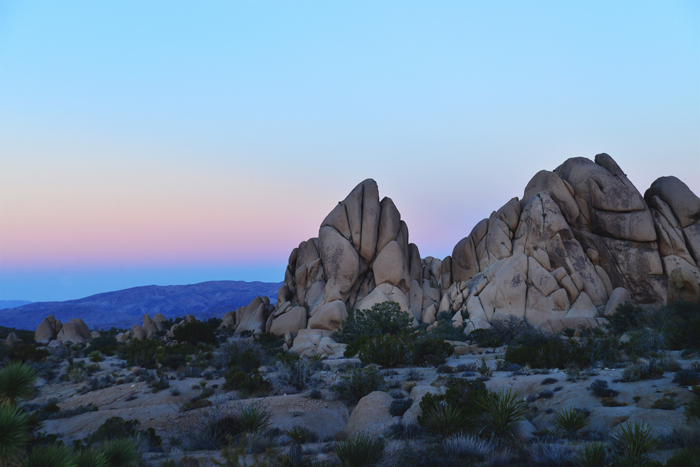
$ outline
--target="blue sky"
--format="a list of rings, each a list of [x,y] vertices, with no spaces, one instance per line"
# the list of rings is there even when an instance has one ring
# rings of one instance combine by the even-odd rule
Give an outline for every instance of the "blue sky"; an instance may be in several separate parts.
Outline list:
[[[61,300],[137,285],[164,285],[223,279],[281,281],[289,250],[316,233],[324,215],[358,183],[369,176],[378,181],[381,195],[392,196],[422,254],[445,257],[474,224],[514,196],[520,196],[529,179],[540,169],[553,169],[569,157],[610,153],[642,193],[658,176],[675,174],[700,194],[700,2],[498,2],[109,2],[0,2],[0,299]]]

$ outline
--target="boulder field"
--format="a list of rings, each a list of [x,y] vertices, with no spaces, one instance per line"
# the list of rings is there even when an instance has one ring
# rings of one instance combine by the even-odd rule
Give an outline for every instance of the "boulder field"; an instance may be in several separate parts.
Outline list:
[[[234,328],[237,334],[271,332],[285,337],[288,347],[302,354],[334,352],[332,337],[352,309],[368,309],[377,302],[394,301],[418,323],[433,324],[440,313],[450,313],[455,326],[464,327],[466,334],[477,328],[488,328],[494,319],[515,316],[550,332],[564,327],[597,326],[623,302],[654,306],[679,298],[700,302],[700,200],[678,177],[659,177],[642,196],[609,154],[598,154],[595,159],[571,158],[552,171],[540,170],[526,185],[522,199],[515,197],[478,224],[454,248],[451,256],[441,259],[421,256],[417,245],[409,242],[409,230],[393,201],[389,197],[380,198],[377,183],[369,178],[358,185],[321,222],[318,236],[302,242],[290,254],[283,285],[279,290],[275,307],[264,297],[258,297],[247,306],[225,314],[223,326]]]

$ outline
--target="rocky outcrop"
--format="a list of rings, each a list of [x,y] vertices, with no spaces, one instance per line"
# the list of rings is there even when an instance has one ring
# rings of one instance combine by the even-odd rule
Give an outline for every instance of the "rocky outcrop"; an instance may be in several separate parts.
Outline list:
[[[50,341],[55,339],[63,326],[60,320],[55,319],[54,315],[51,314],[44,318],[35,331],[35,342],[42,344],[48,344]]]
[[[541,170],[526,185],[522,199],[514,198],[480,222],[454,248],[447,258],[421,257],[417,245],[409,243],[408,228],[390,197],[380,199],[377,184],[369,178],[357,186],[321,223],[318,236],[303,242],[291,252],[275,310],[266,315],[259,302],[224,318],[223,326],[236,326],[236,330],[260,328],[261,316],[266,316],[265,328],[283,336],[307,328],[330,332],[338,329],[350,310],[371,308],[376,302],[395,301],[416,323],[433,324],[444,312],[452,315],[452,325],[470,330],[489,327],[492,320],[513,316],[527,319],[531,324],[553,329],[566,322],[594,326],[626,301],[642,304],[658,304],[668,299],[682,298],[700,301],[700,200],[676,177],[663,177],[654,182],[643,198],[611,156],[601,153],[593,159],[571,158],[552,171]],[[243,324],[242,317],[255,314],[250,308],[260,309],[256,318]],[[309,337],[303,336],[304,346],[293,344],[292,348],[308,350]]]
[[[5,343],[8,347],[12,347],[17,344],[21,344],[23,342],[22,341],[14,332],[10,332],[6,338]]]
[[[82,320],[77,318],[73,318],[63,325],[56,338],[60,343],[68,342],[76,344],[81,344],[89,342],[92,338],[90,330]]]

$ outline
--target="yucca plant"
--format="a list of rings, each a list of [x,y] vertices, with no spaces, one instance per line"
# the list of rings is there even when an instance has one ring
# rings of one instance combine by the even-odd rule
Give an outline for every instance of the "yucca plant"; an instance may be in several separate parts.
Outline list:
[[[520,400],[518,393],[514,393],[510,387],[507,391],[489,392],[486,396],[475,401],[484,411],[483,417],[485,424],[484,430],[488,430],[493,438],[504,440],[512,436],[512,429],[515,422],[522,420],[524,416],[529,412],[526,403]]]
[[[131,440],[124,438],[109,441],[103,445],[102,452],[107,462],[107,467],[131,467],[136,466],[139,460],[139,452],[135,444]]]
[[[18,399],[25,399],[31,397],[34,392],[34,386],[36,379],[36,375],[33,369],[29,365],[17,362],[19,363],[12,363],[8,365],[0,371],[0,405],[9,406],[15,406]]]
[[[75,467],[107,467],[109,465],[105,456],[102,452],[94,449],[86,449],[77,454],[77,455],[74,459],[75,463]]]
[[[44,446],[33,449],[21,464],[24,467],[75,467],[75,463],[72,457],[71,451],[65,447],[61,446]]]
[[[243,407],[237,415],[237,419],[243,431],[249,433],[253,433],[261,431],[270,426],[271,414],[268,408],[260,404],[255,403]]]
[[[0,407],[0,465],[4,465],[9,460],[22,451],[25,447],[28,441],[27,423],[26,416],[14,407]]]
[[[634,422],[634,424],[626,423],[620,426],[619,430],[613,433],[611,437],[614,445],[617,462],[620,467],[643,467],[650,464],[651,460],[651,455],[658,446],[659,442],[653,435],[650,427],[645,423]]]
[[[572,436],[589,424],[585,413],[581,410],[573,408],[570,409],[566,409],[556,414],[555,419],[555,424],[567,433],[567,435]]]
[[[293,443],[298,444],[302,444],[308,441],[312,437],[312,433],[304,427],[296,426],[285,431],[286,435],[291,439]]]
[[[605,443],[596,442],[591,443],[586,443],[572,456],[572,461],[576,467],[603,467],[607,465],[607,451]]]
[[[420,419],[420,423],[443,438],[455,433],[465,430],[471,426],[471,421],[467,414],[459,407],[452,406],[443,401],[431,407],[422,414]]]
[[[335,445],[335,452],[344,467],[369,467],[374,466],[383,460],[385,452],[386,444],[383,438],[376,438],[361,434],[353,439],[340,442]]]

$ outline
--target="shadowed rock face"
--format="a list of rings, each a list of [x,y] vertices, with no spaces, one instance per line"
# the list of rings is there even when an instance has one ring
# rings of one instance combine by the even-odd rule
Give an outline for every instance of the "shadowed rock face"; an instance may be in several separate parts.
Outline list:
[[[523,317],[533,324],[553,329],[570,320],[593,323],[627,299],[642,304],[660,303],[671,297],[700,300],[698,261],[700,252],[700,199],[675,177],[662,177],[642,196],[609,154],[598,154],[593,161],[585,158],[571,158],[552,171],[541,170],[526,186],[523,199],[514,198],[480,222],[455,247],[451,256],[441,259],[420,257],[418,246],[409,243],[408,230],[391,198],[380,199],[376,181],[369,179],[359,184],[321,223],[318,237],[303,242],[291,253],[275,311],[267,322],[268,331],[275,323],[276,333],[282,334],[284,320],[295,323],[291,339],[304,321],[299,308],[307,311],[307,329],[335,331],[351,308],[363,309],[385,300],[395,301],[418,322],[433,323],[439,313],[450,312],[456,326],[465,325],[465,332],[489,325],[494,318],[510,316]],[[283,316],[292,310],[296,313],[293,320]]]

